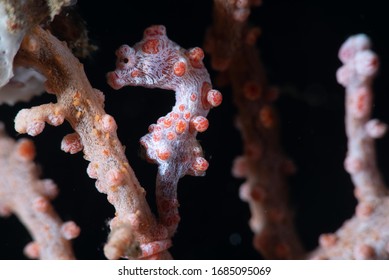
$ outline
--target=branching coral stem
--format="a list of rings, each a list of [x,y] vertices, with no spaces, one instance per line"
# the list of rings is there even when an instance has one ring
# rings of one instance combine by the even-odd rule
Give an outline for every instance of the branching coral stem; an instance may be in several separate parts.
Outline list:
[[[104,111],[104,96],[100,91],[93,89],[88,80],[79,61],[72,55],[66,45],[47,32],[38,27],[25,37],[17,57],[17,64],[33,67],[47,77],[46,88],[48,92],[56,94],[58,103],[44,105],[20,111],[15,120],[15,128],[19,133],[39,134],[43,129],[45,121],[58,126],[65,119],[69,122],[79,137],[80,145],[75,145],[83,148],[85,159],[89,161],[88,173],[90,177],[97,179],[96,186],[100,192],[107,194],[109,202],[115,206],[116,216],[111,222],[111,233],[105,249],[108,258],[114,259],[124,256],[132,258],[137,257],[139,245],[156,241],[167,239],[167,231],[158,225],[145,199],[145,191],[140,185],[124,154],[124,149],[119,140],[116,133],[116,124],[113,118]],[[123,229],[126,229],[127,238],[123,238]],[[121,242],[117,240],[132,240],[133,242]],[[77,142],[77,137],[70,138]],[[118,227],[122,230],[114,230]],[[70,139],[65,137],[65,141]],[[63,142],[63,146],[68,146]]]
[[[71,221],[63,223],[51,204],[50,200],[56,196],[58,190],[54,183],[48,179],[40,180],[38,177],[38,170],[37,166],[33,161],[35,154],[35,147],[31,140],[23,139],[16,141],[6,135],[1,122],[0,124],[0,205],[0,215],[5,216],[14,213],[26,227],[33,239],[25,248],[24,252],[29,258],[50,259],[74,259],[74,256],[71,244],[69,240],[78,236],[80,230],[76,224]]]
[[[344,65],[337,71],[337,81],[346,88],[345,106],[346,110],[345,124],[348,141],[348,150],[344,165],[346,170],[350,174],[354,187],[354,192],[358,202],[354,216],[348,220],[334,233],[322,234],[319,238],[319,248],[311,254],[311,258],[320,259],[387,259],[389,255],[389,223],[387,217],[389,206],[388,190],[377,167],[376,160],[374,139],[384,136],[387,125],[375,119],[371,119],[371,115],[373,100],[373,94],[372,83],[379,66],[379,60],[377,56],[371,49],[370,39],[364,33],[350,37],[340,48],[339,57]]]
[[[247,179],[240,187],[240,197],[249,204],[251,213],[250,226],[255,235],[253,242],[255,247],[266,259],[297,259],[303,256],[303,249],[294,226],[293,212],[289,206],[287,176],[294,172],[293,163],[285,156],[280,145],[278,116],[273,104],[277,96],[276,91],[269,86],[255,43],[260,32],[258,28],[250,28],[247,20],[250,13],[250,6],[260,4],[259,1],[239,0],[226,1],[214,0],[214,22],[208,32],[206,40],[206,49],[211,55],[213,68],[222,72],[223,80],[231,83],[235,105],[238,109],[237,124],[242,136],[244,150],[244,154],[235,160],[232,173],[237,177]]]

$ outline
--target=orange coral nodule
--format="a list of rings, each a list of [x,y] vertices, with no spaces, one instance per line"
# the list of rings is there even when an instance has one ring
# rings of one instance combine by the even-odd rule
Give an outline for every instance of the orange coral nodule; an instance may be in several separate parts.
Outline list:
[[[180,104],[179,107],[178,107],[181,112],[183,112],[185,109],[185,105],[184,104]]]
[[[184,119],[189,120],[191,116],[191,113],[188,111],[183,113],[185,114],[183,115]]]
[[[72,105],[76,107],[81,105],[81,102],[79,98],[74,98],[72,104]]]
[[[102,129],[104,132],[112,132],[116,131],[117,127],[117,126],[116,122],[114,118],[108,114],[104,114],[101,119],[101,123]]]
[[[202,132],[206,131],[209,125],[208,119],[202,116],[195,116],[191,121],[191,127],[193,127],[196,131],[201,132]]]
[[[38,121],[29,122],[26,128],[25,132],[27,132],[27,134],[31,136],[35,136],[41,133],[43,130],[45,126],[45,122],[36,120]],[[20,131],[18,130],[18,132],[22,132]]]
[[[178,120],[176,124],[175,129],[178,134],[180,134],[184,133],[187,127],[187,123],[184,120],[180,119],[181,120]]]
[[[163,199],[162,201],[161,199],[160,206],[161,208],[166,211],[169,211],[170,209],[179,207],[179,203],[177,199],[167,200],[169,199]]]
[[[355,246],[354,251],[354,255],[355,259],[360,260],[365,260],[374,259],[376,255],[375,249],[371,246],[367,244],[359,244]]]
[[[211,89],[207,94],[207,101],[214,107],[215,107],[219,106],[222,102],[222,95],[219,90]]]
[[[77,238],[79,235],[81,230],[80,229],[75,222],[71,221],[69,221],[64,223],[63,223],[61,227],[61,233],[63,237],[67,240],[69,240]]]
[[[368,115],[370,111],[372,98],[372,94],[371,90],[363,87],[356,92],[355,96],[352,97],[353,104],[350,104],[351,108],[353,108],[354,113],[356,117],[361,118],[362,118]]]
[[[40,181],[41,182],[42,190],[43,190],[42,194],[46,197],[51,200],[58,196],[59,191],[58,188],[54,182],[50,179],[45,179]]]
[[[144,53],[151,54],[155,54],[159,52],[159,40],[155,39],[149,39],[151,40],[147,40],[142,46],[142,50]]]
[[[254,201],[259,202],[263,201],[263,200],[265,196],[264,192],[261,188],[257,186],[258,187],[253,187],[250,191],[250,198]]]
[[[99,178],[98,177],[97,170],[98,164],[90,162],[87,167],[87,174],[90,178],[95,179]]]
[[[190,49],[188,54],[190,61],[191,65],[195,68],[201,68],[203,65],[202,61],[204,57],[204,53],[202,49],[198,47],[196,47],[191,49]]]
[[[145,244],[141,244],[140,247],[142,253],[140,257],[141,258],[143,258],[155,255],[161,252],[165,251],[171,247],[172,243],[170,239],[165,239],[167,240],[160,240],[152,242]]]
[[[33,241],[29,243],[25,246],[23,251],[26,256],[31,259],[38,259],[40,256],[40,247],[38,243]]]
[[[197,99],[197,94],[196,93],[192,93],[190,96],[190,100],[193,102],[195,102]]]
[[[81,93],[78,91],[77,90],[73,96],[73,99],[79,99],[81,97]]]
[[[369,136],[373,138],[380,138],[384,136],[388,129],[388,126],[384,123],[376,119],[372,119],[366,123],[365,128],[366,131]]]
[[[173,66],[173,72],[176,76],[181,77],[186,73],[187,67],[186,63],[182,61],[180,61],[176,62]]]
[[[172,153],[168,150],[166,149],[158,149],[157,151],[157,155],[159,159],[164,160],[166,160],[170,158],[171,154]]]
[[[158,131],[155,131],[152,136],[154,142],[159,142],[162,138],[162,133]]]
[[[174,112],[172,112],[168,115],[174,120],[177,120],[179,118],[179,114]]]
[[[166,138],[171,141],[172,141],[177,138],[175,137],[177,136],[176,133],[175,133],[171,131],[166,134]]]
[[[250,46],[256,45],[255,44],[258,38],[261,34],[261,29],[258,27],[253,27],[255,28],[251,28],[247,33],[245,40],[246,44],[248,44]]]
[[[23,140],[19,140],[18,147],[17,151],[20,157],[25,160],[30,161],[34,159],[36,154],[35,147],[32,141],[27,139],[21,139]]]
[[[62,124],[63,123],[65,119],[63,114],[59,111],[52,114],[48,114],[46,121],[50,124],[54,126],[58,126]]]
[[[108,171],[106,175],[108,177],[106,177],[109,183],[113,185],[119,185],[123,182],[124,178],[124,175],[122,171],[116,169],[112,169]]]
[[[164,118],[162,122],[163,122],[164,127],[168,128],[172,125],[172,121],[173,121],[171,118],[167,117],[165,118]]]
[[[249,174],[248,161],[246,156],[239,156],[234,160],[232,170],[232,175],[236,178],[245,178]]]
[[[251,101],[254,101],[260,98],[262,94],[262,90],[259,84],[255,83],[257,82],[247,82],[246,83],[243,88],[243,93],[245,98]]]
[[[373,213],[375,209],[374,205],[372,203],[366,202],[360,202],[356,207],[355,211],[356,215],[356,217],[361,218],[366,218],[370,217]]]
[[[279,242],[275,247],[275,252],[276,256],[280,259],[286,259],[290,253],[290,249],[289,245],[283,242]]]
[[[260,110],[259,115],[259,119],[262,125],[266,128],[270,128],[274,126],[275,120],[275,115],[271,106],[265,106]]]
[[[353,156],[347,156],[344,162],[344,167],[347,172],[351,174],[355,174],[359,172],[364,168],[364,164],[363,160],[357,157]]]
[[[319,243],[321,247],[325,248],[329,248],[335,245],[338,239],[337,235],[333,233],[327,233],[325,234],[321,234],[319,237]]]
[[[202,157],[198,157],[195,160],[194,164],[193,162],[193,169],[196,171],[200,172],[204,172],[208,169],[209,165],[208,161]]]
[[[46,212],[48,211],[50,207],[50,203],[48,201],[45,197],[37,197],[32,203],[35,210],[39,212]]]
[[[66,135],[63,139],[61,143],[61,150],[62,150],[71,154],[74,154],[82,150],[83,149],[83,145],[81,141],[80,136],[76,133],[73,133]]]

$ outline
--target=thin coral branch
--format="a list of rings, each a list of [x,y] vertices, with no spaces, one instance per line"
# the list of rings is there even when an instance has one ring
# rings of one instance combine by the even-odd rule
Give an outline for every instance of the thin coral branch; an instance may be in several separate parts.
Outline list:
[[[35,156],[35,148],[32,142],[27,139],[23,139],[16,141],[6,135],[2,123],[0,123],[0,204],[0,213],[3,217],[14,213],[26,227],[34,240],[26,246],[24,251],[27,256],[31,258],[50,259],[74,259],[74,256],[71,244],[69,240],[78,236],[80,230],[76,224],[72,221],[63,223],[52,206],[49,201],[56,197],[58,190],[53,181],[48,179],[40,180],[38,177],[38,169],[33,160]]]
[[[105,248],[105,254],[110,259],[116,259],[120,257],[137,258],[141,253],[138,246],[146,245],[155,242],[171,244],[167,237],[167,231],[157,223],[145,199],[145,191],[140,185],[124,154],[124,149],[117,136],[116,131],[117,127],[114,119],[104,111],[104,94],[92,88],[79,62],[72,54],[66,45],[47,32],[37,27],[24,39],[17,57],[18,64],[35,68],[46,77],[46,90],[57,95],[57,103],[44,105],[20,111],[15,120],[15,127],[18,132],[36,135],[42,131],[46,122],[55,125],[59,125],[66,119],[77,133],[64,138],[62,146],[65,151],[76,152],[83,149],[85,159],[89,161],[88,174],[91,178],[97,179],[96,186],[99,191],[106,194],[109,202],[114,206],[116,211],[115,218],[110,222],[111,232]],[[167,257],[166,246],[161,250],[148,251],[154,257]]]
[[[220,71],[226,71],[229,67],[233,56],[237,53],[237,49],[239,49],[244,35],[245,29],[247,29],[247,20],[251,11],[251,6],[258,6],[261,4],[261,0],[214,0],[213,17],[213,23],[207,32],[206,37],[206,43],[205,50],[211,54],[211,64],[214,69]],[[259,29],[255,28],[255,32],[259,31]]]
[[[214,22],[207,35],[206,48],[212,56],[212,65],[224,75],[224,79],[231,83],[235,103],[238,109],[237,123],[242,135],[244,148],[244,155],[236,159],[233,168],[233,174],[238,177],[247,179],[240,188],[241,199],[249,203],[251,212],[250,227],[255,234],[254,245],[265,258],[272,259],[294,259],[303,257],[303,249],[295,230],[292,212],[289,206],[287,176],[293,172],[294,168],[292,163],[284,154],[280,146],[279,133],[279,123],[276,111],[272,104],[277,96],[277,92],[269,86],[255,45],[256,39],[260,33],[259,28],[249,28],[247,21],[250,10],[250,4],[259,4],[257,1],[224,1],[214,0]],[[230,27],[226,29],[225,24]]]
[[[167,38],[165,26],[151,26],[145,30],[143,40],[132,47],[124,45],[117,52],[117,70],[108,74],[108,82],[113,88],[118,89],[126,85],[175,90],[176,98],[176,103],[170,113],[158,119],[157,123],[150,126],[148,134],[142,137],[141,144],[146,148],[148,158],[159,164],[156,187],[157,204],[160,222],[168,228],[169,236],[174,235],[180,219],[178,211],[177,186],[179,179],[187,174],[197,176],[203,176],[208,167],[208,162],[204,159],[201,146],[196,139],[197,132],[204,132],[208,127],[208,121],[206,117],[210,109],[219,105],[222,101],[222,96],[220,92],[213,89],[208,73],[202,62],[204,54],[200,48],[184,49]]]
[[[370,50],[370,41],[365,35],[360,35],[351,38],[344,43],[339,52],[339,58],[344,64],[337,72],[338,82],[346,87],[346,116],[345,120],[346,132],[348,139],[348,151],[345,163],[345,168],[350,175],[356,189],[357,198],[360,202],[369,201],[381,196],[387,192],[385,184],[379,171],[376,164],[376,154],[374,142],[374,138],[382,137],[386,131],[386,125],[377,120],[371,120],[371,114],[373,99],[372,81],[378,69],[379,61],[377,55]]]
[[[379,61],[375,53],[370,50],[370,39],[365,35],[357,35],[349,38],[342,46],[339,52],[339,58],[344,64],[337,72],[337,81],[346,88],[346,99],[345,103],[346,111],[345,123],[348,140],[348,149],[345,164],[345,169],[350,175],[355,188],[355,194],[358,201],[355,215],[349,220],[335,233],[321,235],[319,240],[320,248],[312,254],[311,258],[328,259],[389,259],[389,223],[387,216],[389,209],[389,200],[387,188],[377,167],[374,139],[384,136],[386,129],[386,125],[375,119],[371,119],[373,99],[372,81],[378,69]]]

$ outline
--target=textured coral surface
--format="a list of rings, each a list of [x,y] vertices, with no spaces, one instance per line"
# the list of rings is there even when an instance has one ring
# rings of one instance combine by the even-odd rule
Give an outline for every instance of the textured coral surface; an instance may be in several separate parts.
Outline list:
[[[344,89],[336,83],[335,72],[342,65],[337,57],[338,49],[348,36],[358,33],[367,33],[372,40],[374,51],[381,57],[381,68],[374,83],[375,93],[372,116],[389,123],[388,103],[389,82],[389,42],[387,38],[388,19],[383,1],[328,1],[266,0],[262,6],[252,11],[250,21],[262,28],[258,43],[271,84],[280,87],[280,96],[275,105],[280,112],[281,140],[285,153],[293,160],[297,168],[297,173],[288,179],[297,228],[304,246],[309,249],[316,248],[320,234],[335,231],[344,221],[352,216],[357,202],[353,195],[353,186],[349,174],[343,169],[347,146],[344,123]],[[143,30],[153,24],[165,24],[170,39],[186,48],[202,45],[206,31],[212,21],[212,1],[138,1],[128,7],[128,1],[114,0],[108,2],[79,0],[80,12],[88,23],[92,40],[100,48],[87,59],[83,59],[86,74],[94,87],[103,91],[106,96],[105,110],[116,119],[118,137],[126,148],[126,155],[146,192],[152,208],[156,208],[154,188],[157,166],[147,163],[145,152],[138,140],[148,132],[148,126],[174,107],[174,92],[136,87],[126,87],[116,92],[106,82],[106,73],[115,69],[115,52],[124,42],[130,45],[139,41]],[[248,259],[261,258],[252,245],[252,234],[248,224],[250,216],[248,205],[239,199],[239,187],[243,181],[232,176],[231,169],[234,158],[242,153],[242,141],[234,123],[236,111],[228,87],[216,86],[223,94],[223,104],[208,114],[209,128],[205,133],[199,133],[198,138],[209,166],[206,177],[185,177],[179,182],[180,224],[173,240],[172,255],[180,259]],[[80,259],[104,259],[103,248],[109,229],[107,222],[114,214],[114,209],[94,187],[94,182],[86,173],[87,163],[80,153],[70,156],[60,150],[62,138],[73,131],[68,124],[55,128],[48,126],[41,135],[35,137],[37,156],[36,161],[42,165],[43,178],[53,178],[61,191],[53,203],[63,220],[74,220],[82,229],[80,236],[74,240],[75,254]],[[0,219],[2,241],[0,259],[23,259],[23,246],[32,240],[16,218]],[[55,101],[54,95],[46,95],[34,98],[30,103],[20,103],[13,107],[1,105],[0,118],[5,123],[8,134],[16,138],[21,137],[13,130],[13,120],[20,109]],[[377,141],[377,161],[385,182],[389,180],[389,137]],[[203,64],[210,66],[210,58],[206,53]],[[213,81],[217,73],[210,72]]]

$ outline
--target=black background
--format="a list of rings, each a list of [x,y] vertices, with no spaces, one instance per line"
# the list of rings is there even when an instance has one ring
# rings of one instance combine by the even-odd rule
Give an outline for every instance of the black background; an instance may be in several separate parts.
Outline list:
[[[354,211],[353,185],[343,167],[343,161],[346,151],[346,140],[344,130],[344,90],[336,83],[335,73],[340,64],[337,58],[338,48],[348,36],[363,32],[371,37],[375,50],[381,58],[381,70],[375,82],[374,116],[389,123],[388,103],[389,51],[388,31],[389,23],[384,1],[318,0],[265,0],[263,6],[252,11],[250,21],[264,30],[258,43],[270,82],[280,88],[281,96],[276,103],[282,122],[282,143],[285,151],[296,163],[298,170],[290,179],[291,202],[296,213],[296,225],[307,251],[317,246],[317,238],[320,233],[336,230]],[[142,158],[138,139],[147,132],[147,127],[159,117],[166,114],[174,103],[174,93],[166,91],[126,87],[116,92],[107,85],[105,75],[115,67],[115,50],[123,43],[132,45],[141,39],[144,28],[154,24],[164,24],[171,39],[186,48],[203,45],[205,31],[212,21],[212,0],[90,1],[78,0],[79,11],[88,24],[90,38],[99,48],[91,57],[82,61],[91,84],[106,94],[106,112],[113,115],[117,121],[119,138],[126,147],[126,154],[142,185],[147,190],[149,202],[153,208],[153,194],[156,166],[146,163]],[[235,111],[228,88],[220,88],[224,95],[223,105],[212,110],[209,116],[210,128],[199,137],[211,166],[205,177],[184,177],[179,184],[180,211],[182,219],[171,252],[176,259],[251,259],[262,258],[251,246],[252,235],[247,224],[250,215],[247,205],[238,198],[238,190],[242,181],[232,178],[230,172],[233,159],[242,152],[240,136],[233,124]],[[81,154],[69,155],[59,150],[62,137],[72,131],[67,123],[59,127],[47,127],[42,134],[34,138],[37,145],[37,160],[42,166],[42,176],[56,181],[62,192],[53,203],[64,220],[74,219],[83,232],[73,243],[78,259],[104,259],[102,248],[108,233],[106,223],[114,214],[113,208],[95,188],[94,183],[85,172],[87,164]],[[0,259],[23,259],[22,249],[30,240],[29,235],[15,217],[0,220]],[[26,103],[20,103],[13,107],[0,105],[0,120],[5,121],[9,134],[16,138],[20,137],[13,129],[13,120],[18,110],[55,100],[47,94]],[[389,136],[377,141],[378,161],[385,178],[388,179],[389,161],[388,156]],[[204,60],[209,66],[209,57]],[[217,74],[211,71],[212,78]]]

